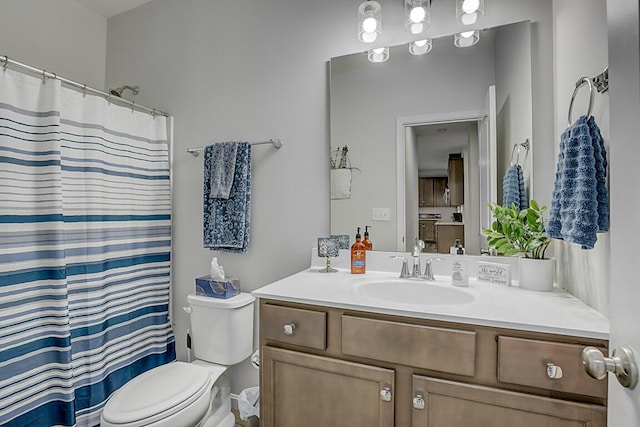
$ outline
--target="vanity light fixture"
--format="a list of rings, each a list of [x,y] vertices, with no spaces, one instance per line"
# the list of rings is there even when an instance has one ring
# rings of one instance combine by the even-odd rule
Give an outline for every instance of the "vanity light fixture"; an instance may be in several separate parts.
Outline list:
[[[370,62],[379,63],[387,61],[389,57],[389,48],[387,47],[382,47],[378,48],[375,48],[368,51],[368,59]]]
[[[456,14],[458,21],[464,25],[471,25],[476,23],[482,16],[484,12],[484,0],[456,0]]]
[[[410,33],[415,35],[423,33],[430,25],[430,18],[431,0],[404,0],[405,20],[405,29]]]
[[[409,50],[410,54],[415,55],[422,55],[427,53],[431,51],[432,47],[432,40],[430,39],[421,40],[413,41],[409,43]]]
[[[479,30],[469,31],[458,33],[454,35],[454,42],[455,46],[463,48],[464,47],[469,47],[475,45],[479,40]]]
[[[381,5],[377,1],[369,0],[371,1],[366,1],[360,4],[358,8],[358,37],[360,41],[367,43],[371,43],[375,41],[381,33]]]

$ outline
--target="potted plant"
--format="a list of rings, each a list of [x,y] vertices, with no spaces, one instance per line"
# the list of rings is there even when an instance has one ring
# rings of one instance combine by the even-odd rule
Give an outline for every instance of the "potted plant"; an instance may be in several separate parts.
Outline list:
[[[483,232],[487,237],[488,244],[498,252],[506,256],[520,255],[518,266],[519,284],[521,288],[542,291],[549,291],[553,289],[555,265],[553,259],[545,258],[545,252],[551,241],[546,234],[543,214],[547,210],[546,206],[541,206],[534,200],[530,200],[530,207],[522,210],[517,210],[514,205],[509,207],[496,204],[489,204],[490,212],[495,219],[490,230],[484,228]]]

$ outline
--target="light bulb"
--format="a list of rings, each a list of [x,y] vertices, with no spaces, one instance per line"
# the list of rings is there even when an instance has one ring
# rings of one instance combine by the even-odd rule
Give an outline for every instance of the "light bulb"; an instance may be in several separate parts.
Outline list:
[[[368,53],[368,58],[370,62],[384,62],[388,59],[389,55],[389,48],[387,47],[380,47],[382,48],[377,48],[371,49]]]
[[[413,55],[422,55],[430,52],[432,48],[432,44],[430,39],[425,39],[423,40],[419,40],[409,43],[409,52]]]
[[[419,23],[423,21],[426,15],[426,12],[424,8],[425,7],[419,6],[412,8],[409,14],[409,17],[412,23]]]
[[[419,34],[423,32],[424,28],[424,24],[420,23],[412,23],[410,26],[410,32],[413,34]]]
[[[365,32],[363,33],[362,34],[362,41],[368,43],[374,42],[377,38],[377,32]]]
[[[464,0],[462,6],[463,11],[468,14],[473,13],[477,11],[480,5],[480,1],[478,0]]]
[[[477,21],[478,17],[477,11],[472,13],[465,13],[461,15],[461,21],[463,25],[471,25],[473,24]]]
[[[362,26],[363,30],[367,33],[371,33],[375,31],[377,27],[377,21],[374,17],[369,17],[363,20]]]
[[[468,31],[455,34],[454,39],[454,44],[458,47],[469,47],[474,45],[479,42],[480,35],[478,30],[473,31]]]

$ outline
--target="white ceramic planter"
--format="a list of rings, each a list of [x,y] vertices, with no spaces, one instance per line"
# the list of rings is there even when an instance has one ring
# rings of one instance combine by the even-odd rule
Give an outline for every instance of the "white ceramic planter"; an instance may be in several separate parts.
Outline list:
[[[518,265],[519,287],[523,289],[538,291],[544,291],[548,292],[553,290],[555,267],[555,259],[534,259],[521,257],[518,261]]]

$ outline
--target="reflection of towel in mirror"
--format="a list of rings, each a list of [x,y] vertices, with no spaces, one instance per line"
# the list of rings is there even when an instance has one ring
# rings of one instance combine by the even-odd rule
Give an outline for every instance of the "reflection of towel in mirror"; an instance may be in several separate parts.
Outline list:
[[[503,179],[503,205],[509,207],[513,204],[517,210],[520,210],[528,208],[528,200],[525,189],[523,172],[521,166],[516,164],[509,167]]]
[[[216,250],[238,253],[246,253],[248,249],[250,225],[251,187],[251,145],[246,142],[238,142],[237,147],[233,180],[228,199],[212,198],[212,164],[213,146],[205,147],[203,202],[203,221],[204,247]]]
[[[210,153],[209,157],[205,156],[205,161],[210,161],[210,179],[211,197],[214,198],[228,199],[229,197],[234,177],[236,161],[236,157],[238,142],[225,142],[214,144],[206,148]]]
[[[581,245],[582,249],[592,249],[597,239],[596,233],[607,231],[609,222],[609,211],[608,194],[606,186],[606,170],[607,164],[605,147],[599,128],[592,117],[581,116],[574,124],[564,131],[561,137],[552,201],[546,229],[549,237],[563,240]]]

